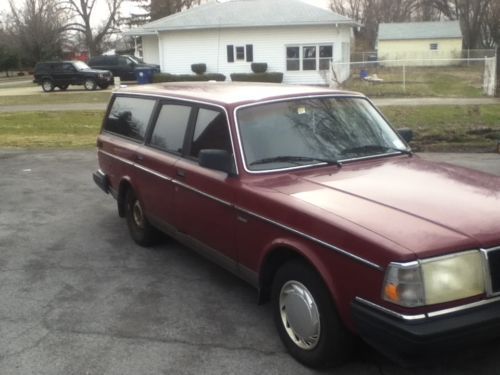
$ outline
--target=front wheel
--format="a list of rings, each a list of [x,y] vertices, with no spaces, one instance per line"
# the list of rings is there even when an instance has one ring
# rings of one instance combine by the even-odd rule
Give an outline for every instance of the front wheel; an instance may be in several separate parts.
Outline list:
[[[97,85],[96,84],[95,80],[90,78],[86,78],[84,82],[84,86],[85,90],[95,90]]]
[[[141,203],[134,193],[132,189],[129,189],[126,197],[126,219],[130,235],[136,243],[142,246],[150,246],[156,243],[159,237],[159,233],[149,222],[146,217]]]
[[[317,272],[304,262],[292,261],[287,263],[278,270],[273,283],[271,298],[274,318],[277,329],[281,339],[292,356],[304,365],[315,368],[325,368],[339,365],[347,360],[352,350],[354,341],[353,336],[343,325],[336,310],[335,305],[326,286]]]

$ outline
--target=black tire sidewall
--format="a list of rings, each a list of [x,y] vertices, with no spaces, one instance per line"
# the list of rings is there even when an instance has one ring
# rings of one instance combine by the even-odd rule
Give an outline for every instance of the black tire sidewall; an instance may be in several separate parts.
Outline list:
[[[142,246],[151,246],[156,242],[157,238],[157,232],[155,228],[151,226],[146,217],[144,215],[144,228],[139,227],[136,223],[133,217],[133,211],[132,209],[135,203],[138,199],[132,189],[129,189],[126,196],[126,211],[125,215],[129,232],[133,240],[138,244]],[[143,208],[143,204],[139,201],[139,202]]]
[[[352,334],[345,328],[341,322],[332,299],[325,284],[317,272],[310,266],[304,262],[292,261],[287,263],[278,270],[273,283],[271,299],[274,321],[281,339],[292,356],[306,366],[314,368],[325,368],[341,364],[347,360],[352,350],[353,340]],[[317,304],[320,316],[320,338],[316,347],[311,350],[304,350],[297,346],[290,338],[283,325],[279,305],[279,297],[282,286],[289,280],[294,280],[303,284],[309,291]]]

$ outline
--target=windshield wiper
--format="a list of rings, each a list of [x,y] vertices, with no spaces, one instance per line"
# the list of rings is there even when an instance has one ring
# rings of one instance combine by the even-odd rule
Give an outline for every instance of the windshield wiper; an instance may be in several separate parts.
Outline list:
[[[324,163],[328,165],[335,165],[342,168],[342,163],[337,160],[333,159],[329,159],[318,157],[296,156],[287,156],[278,156],[260,159],[257,160],[250,163],[250,165],[265,164],[276,162],[287,162],[292,163],[297,165],[301,165],[301,162],[315,162]]]
[[[342,151],[341,154],[347,154],[365,152],[388,151],[393,151],[408,155],[411,157],[413,156],[413,152],[411,150],[407,149],[402,149],[394,147],[379,145],[363,145],[365,146],[360,146],[356,147],[348,148]],[[367,156],[371,156],[369,155],[364,155]]]

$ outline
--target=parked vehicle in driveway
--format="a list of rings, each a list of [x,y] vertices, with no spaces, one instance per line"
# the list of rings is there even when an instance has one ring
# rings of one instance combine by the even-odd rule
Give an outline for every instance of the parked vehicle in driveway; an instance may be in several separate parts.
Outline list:
[[[98,87],[106,90],[113,81],[113,76],[110,71],[91,69],[88,65],[81,61],[61,61],[59,62],[40,62],[36,64],[34,71],[34,78],[33,82],[42,86],[43,91],[48,92],[53,91],[56,87],[62,90],[66,90],[71,85],[83,85],[86,90],[94,90]]]
[[[101,55],[93,57],[89,60],[89,65],[96,69],[106,69],[111,71],[114,76],[118,77],[122,80],[128,81],[131,80],[136,80],[136,71],[139,70],[149,69],[155,73],[160,72],[160,66],[153,64],[147,64],[140,61],[134,57],[129,55]]]
[[[93,177],[98,186],[117,200],[118,214],[125,218],[132,238],[140,245],[153,245],[161,231],[187,245],[257,287],[260,302],[270,301],[278,333],[291,355],[309,367],[337,366],[348,358],[357,335],[380,351],[399,361],[421,361],[500,336],[500,178],[451,165],[425,161],[414,155],[402,135],[395,131],[367,98],[360,94],[313,87],[260,84],[213,83],[209,82],[149,85],[114,91],[97,141],[99,166]]]

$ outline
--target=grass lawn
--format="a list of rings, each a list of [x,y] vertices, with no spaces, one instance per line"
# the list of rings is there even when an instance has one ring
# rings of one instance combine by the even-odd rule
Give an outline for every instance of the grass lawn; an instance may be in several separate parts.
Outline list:
[[[360,67],[352,68],[352,73],[351,78],[342,85],[344,89],[361,92],[369,96],[386,97],[479,97],[483,96],[482,90],[484,66],[480,65],[465,66],[427,67],[406,67],[406,73],[405,78],[406,88],[403,87],[403,71],[402,67],[380,67],[372,66],[367,67],[367,71],[369,75],[375,74],[384,81],[376,84],[362,80],[359,77]]]
[[[500,137],[500,105],[471,105],[469,106],[433,106],[411,107],[384,107],[382,111],[396,128],[408,127],[414,130],[415,140],[411,143],[415,151],[493,152]],[[80,111],[65,111],[63,112],[34,112],[0,113],[0,148],[29,148],[33,149],[48,148],[81,148],[94,147],[97,135],[99,131],[104,112]]]
[[[412,129],[415,135],[412,147],[417,151],[482,152],[495,152],[497,142],[500,138],[500,105],[470,105],[468,106],[436,106],[414,107],[384,107],[383,112],[395,128],[408,127]]]
[[[5,148],[25,148],[29,149],[52,148],[85,148],[95,146],[96,138],[105,112],[95,112],[87,111],[83,112],[71,111],[63,112],[30,112],[8,113],[0,113],[0,147]]]
[[[46,93],[40,92],[39,94],[31,95],[5,96],[0,96],[0,105],[8,106],[11,105],[28,105],[55,104],[78,103],[107,103],[111,95],[111,91],[98,91],[94,92],[76,91],[59,92]]]

